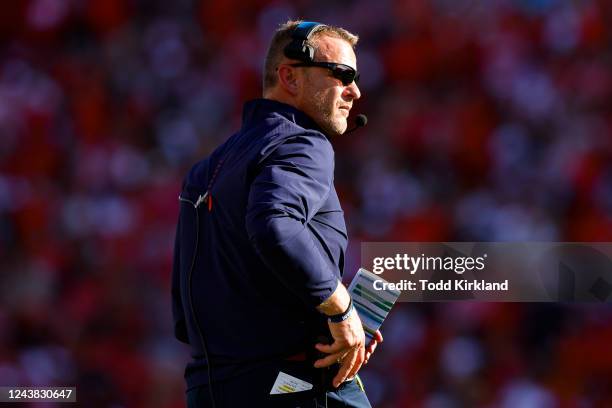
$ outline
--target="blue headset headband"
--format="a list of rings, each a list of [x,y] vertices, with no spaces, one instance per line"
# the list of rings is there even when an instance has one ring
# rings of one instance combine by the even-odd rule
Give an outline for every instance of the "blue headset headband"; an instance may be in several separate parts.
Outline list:
[[[314,57],[315,49],[307,43],[316,28],[325,25],[317,22],[304,21],[297,25],[292,34],[292,40],[284,49],[284,54],[287,58],[294,59],[304,62],[310,62],[314,61]]]

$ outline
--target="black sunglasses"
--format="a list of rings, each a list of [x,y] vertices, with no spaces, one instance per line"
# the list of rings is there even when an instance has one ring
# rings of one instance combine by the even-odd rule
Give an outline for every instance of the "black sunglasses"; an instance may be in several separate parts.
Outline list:
[[[347,65],[338,63],[324,62],[316,62],[306,62],[289,64],[290,66],[299,67],[320,67],[329,69],[334,77],[340,80],[344,86],[348,86],[353,82],[358,83],[360,76],[359,72],[353,68]]]

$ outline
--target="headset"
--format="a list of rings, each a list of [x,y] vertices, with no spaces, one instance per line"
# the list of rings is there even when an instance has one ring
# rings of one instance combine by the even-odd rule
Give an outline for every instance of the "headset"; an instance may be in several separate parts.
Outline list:
[[[305,21],[298,24],[292,32],[292,40],[284,49],[284,54],[287,58],[294,59],[304,62],[313,62],[314,60],[315,49],[308,42],[310,38],[318,28],[327,26],[326,25],[316,22]]]

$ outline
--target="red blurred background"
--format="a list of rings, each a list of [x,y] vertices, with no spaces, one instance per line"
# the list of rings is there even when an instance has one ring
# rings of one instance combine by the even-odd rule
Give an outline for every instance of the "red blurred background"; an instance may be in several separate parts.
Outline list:
[[[342,26],[362,36],[357,51],[363,97],[354,110],[368,114],[369,126],[336,141],[336,180],[351,238],[347,270],[353,273],[358,267],[360,241],[612,241],[612,5],[606,1],[533,0],[455,1],[445,0],[309,1],[208,1],[32,0],[2,4],[0,19],[0,385],[77,385],[80,405],[90,407],[184,407],[183,369],[189,350],[172,337],[169,295],[169,279],[180,182],[186,170],[239,127],[242,102],[260,96],[261,70],[268,40],[279,23],[299,17]],[[362,373],[371,401],[375,407],[612,407],[612,309],[605,305],[481,303],[398,304],[383,329],[386,341]]]

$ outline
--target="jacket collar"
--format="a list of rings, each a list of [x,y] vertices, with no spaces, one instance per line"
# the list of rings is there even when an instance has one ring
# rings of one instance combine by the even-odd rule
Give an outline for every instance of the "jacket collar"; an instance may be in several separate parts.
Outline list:
[[[305,129],[313,129],[322,132],[320,128],[310,117],[300,110],[290,105],[277,101],[269,99],[255,99],[245,103],[243,108],[242,125],[243,129],[275,114],[280,116],[292,122]]]

